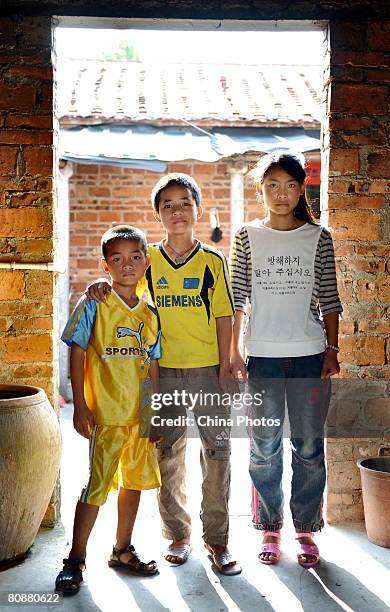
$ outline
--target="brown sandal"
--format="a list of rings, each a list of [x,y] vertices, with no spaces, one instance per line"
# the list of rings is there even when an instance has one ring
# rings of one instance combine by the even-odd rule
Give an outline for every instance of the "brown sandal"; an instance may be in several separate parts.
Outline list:
[[[142,562],[135,550],[134,546],[130,545],[123,548],[117,549],[114,547],[108,563],[109,567],[122,567],[136,574],[146,576],[155,575],[158,571],[156,561],[152,560],[147,563]],[[120,558],[123,553],[129,553],[133,556],[126,562],[122,562]]]

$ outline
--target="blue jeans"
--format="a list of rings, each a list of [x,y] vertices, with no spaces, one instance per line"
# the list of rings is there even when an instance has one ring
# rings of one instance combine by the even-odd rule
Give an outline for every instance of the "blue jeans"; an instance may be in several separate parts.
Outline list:
[[[326,479],[324,453],[323,430],[329,404],[330,390],[330,380],[320,380],[324,353],[314,355],[289,358],[250,357],[248,363],[248,385],[250,394],[261,394],[262,404],[252,402],[250,410],[253,421],[249,472],[256,490],[253,522],[256,529],[277,531],[283,526],[283,499],[282,482],[283,460],[283,427],[286,404],[288,411],[291,436],[290,440],[292,451],[292,469],[291,496],[290,507],[295,528],[301,531],[319,531],[323,525],[322,510],[322,500]],[[274,426],[275,420],[281,421],[279,426]]]

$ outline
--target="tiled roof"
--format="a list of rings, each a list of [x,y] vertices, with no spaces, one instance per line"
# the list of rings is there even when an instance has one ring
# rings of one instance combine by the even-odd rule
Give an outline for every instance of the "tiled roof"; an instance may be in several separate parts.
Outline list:
[[[58,114],[64,127],[76,124],[118,122],[157,122],[169,124],[185,121],[194,121],[209,125],[247,125],[267,127],[295,126],[318,127],[321,120],[322,70],[320,66],[304,65],[257,65],[160,63],[152,63],[82,60],[61,60],[58,65]]]

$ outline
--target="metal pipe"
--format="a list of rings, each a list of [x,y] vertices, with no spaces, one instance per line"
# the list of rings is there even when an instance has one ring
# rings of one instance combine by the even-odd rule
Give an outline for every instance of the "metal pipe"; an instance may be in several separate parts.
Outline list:
[[[0,269],[13,270],[43,270],[51,272],[56,272],[62,274],[65,272],[64,266],[62,269],[56,264],[52,262],[40,263],[33,263],[9,262],[0,262]]]

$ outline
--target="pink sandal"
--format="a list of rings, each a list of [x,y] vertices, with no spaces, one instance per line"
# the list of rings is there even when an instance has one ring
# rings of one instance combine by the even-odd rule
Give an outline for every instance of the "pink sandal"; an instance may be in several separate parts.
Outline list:
[[[270,536],[277,538],[278,542],[263,542],[258,558],[261,563],[268,565],[275,565],[279,562],[281,554],[280,545],[280,532],[264,531],[263,537]],[[261,555],[265,553],[270,553],[273,557],[273,559],[262,559]]]
[[[296,544],[296,552],[298,560],[298,564],[303,567],[308,568],[313,567],[319,563],[320,559],[320,555],[319,550],[316,544],[307,544],[299,542],[300,538],[312,538],[313,534],[310,532],[296,532],[295,536]],[[311,556],[316,558],[312,561],[308,561],[301,558],[305,556]]]

